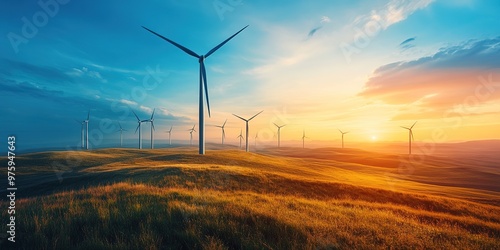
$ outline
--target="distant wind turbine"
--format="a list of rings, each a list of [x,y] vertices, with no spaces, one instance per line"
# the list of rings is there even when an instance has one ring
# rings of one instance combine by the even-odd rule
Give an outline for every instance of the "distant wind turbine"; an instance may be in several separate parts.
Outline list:
[[[220,144],[224,145],[225,133],[225,128],[224,130],[227,120],[228,119],[226,119],[222,126],[215,126],[221,128],[222,132],[222,143]]]
[[[120,129],[118,130],[120,133],[120,147],[122,147],[122,132],[124,131],[128,131],[124,129],[123,129],[120,123],[121,122],[118,122],[119,124]]]
[[[309,138],[305,136],[305,130],[303,130],[303,135],[302,139],[303,143],[303,148],[305,148],[305,138]]]
[[[405,127],[401,126],[403,128],[408,130],[409,132],[409,153],[411,156],[411,143],[413,139],[414,141],[414,138],[412,130],[415,125],[418,122],[416,121],[412,126],[408,128],[409,127]]]
[[[344,135],[350,132],[344,132],[339,129],[339,131],[342,135],[342,148],[344,148]]]
[[[286,126],[286,124],[281,126],[279,126],[275,123],[273,123],[278,129],[278,149],[280,146],[280,131],[282,127]]]
[[[155,131],[154,124],[154,118],[155,108],[152,113],[152,115],[150,119],[147,121],[151,123],[151,149],[155,148],[154,147],[154,129]]]
[[[249,139],[249,127],[248,123],[254,118],[263,112],[265,110],[263,110],[261,111],[255,115],[248,119],[245,119],[240,116],[233,114],[233,115],[242,120],[246,122],[246,152],[249,152],[249,147],[248,143]]]
[[[89,148],[88,142],[89,140],[89,127],[90,115],[90,111],[89,109],[87,119],[83,121],[86,125],[86,144],[85,146],[87,151]]]
[[[195,124],[193,127],[194,128],[192,128],[187,131],[190,131],[190,145],[192,145],[192,133],[197,131],[195,129]]]
[[[203,92],[205,93],[206,100],[209,117],[211,116],[208,92],[208,87],[206,73],[205,65],[204,60],[224,45],[230,40],[249,26],[247,25],[236,33],[212,49],[204,55],[199,55],[191,50],[161,35],[143,26],[142,27],[152,33],[175,46],[183,51],[188,54],[198,59],[200,65],[199,72],[199,136],[199,154],[205,154],[205,132],[204,113],[204,109],[203,105],[204,101]]]
[[[138,129],[139,131],[139,149],[142,149],[142,123],[146,123],[150,121],[148,120],[140,120],[136,113],[133,111],[132,111],[137,119],[138,125],[135,131],[136,134]]]
[[[237,138],[241,139],[240,140],[239,148],[241,149],[242,145],[242,140],[244,139],[242,135],[242,130],[240,130],[240,134]]]
[[[171,134],[173,126],[172,128],[172,125],[169,131],[165,131],[169,134],[169,145],[171,145]]]

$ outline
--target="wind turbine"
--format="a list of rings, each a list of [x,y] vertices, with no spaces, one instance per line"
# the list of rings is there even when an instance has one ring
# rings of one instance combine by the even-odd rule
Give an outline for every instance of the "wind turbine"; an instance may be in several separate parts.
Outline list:
[[[248,140],[249,134],[249,124],[248,126],[249,121],[256,117],[256,116],[260,114],[265,110],[263,110],[261,111],[255,115],[248,119],[245,119],[235,114],[233,114],[233,115],[246,122],[246,152],[249,152]]]
[[[190,145],[192,145],[192,133],[197,131],[195,129],[195,124],[193,127],[194,128],[187,130],[190,131]]]
[[[403,128],[408,130],[409,132],[409,153],[411,156],[411,143],[413,139],[414,141],[414,137],[413,134],[412,129],[415,125],[418,122],[416,121],[412,126],[408,128],[409,127],[405,127],[401,126]]]
[[[280,129],[285,126],[286,126],[286,124],[281,126],[279,126],[275,123],[273,123],[278,129],[278,149],[280,146]]]
[[[155,148],[154,147],[154,129],[155,131],[154,124],[154,118],[155,108],[152,113],[152,115],[150,119],[147,121],[151,123],[151,149]]]
[[[216,51],[224,45],[230,40],[249,26],[247,25],[236,33],[212,49],[204,55],[199,55],[191,50],[161,35],[143,26],[143,28],[159,37],[175,46],[183,51],[189,55],[197,58],[200,65],[199,68],[199,131],[199,154],[205,154],[205,132],[204,113],[204,109],[203,105],[204,101],[203,92],[205,93],[206,100],[209,117],[211,116],[208,92],[208,87],[206,74],[205,63],[205,59],[207,58]]]
[[[136,113],[133,111],[132,111],[137,119],[138,123],[138,125],[135,131],[136,134],[138,129],[139,131],[139,149],[142,149],[142,123],[149,122],[149,120],[140,120]]]
[[[222,145],[224,144],[225,134],[225,130],[224,130],[227,120],[228,119],[226,119],[222,126],[217,126],[216,124],[216,127],[218,127],[222,129]]]
[[[242,130],[240,130],[240,134],[237,138],[241,139],[240,140],[239,148],[241,149],[242,143],[242,139],[244,139],[242,135]]]
[[[87,151],[89,148],[88,142],[89,138],[89,131],[88,126],[89,128],[90,115],[90,111],[89,109],[87,119],[83,121],[86,125],[86,144],[85,146]]]
[[[344,135],[350,132],[344,132],[339,129],[339,131],[342,135],[342,148],[344,148]]]
[[[120,147],[122,147],[122,133],[123,131],[127,131],[128,130],[124,130],[121,125],[120,122],[118,122],[119,124],[120,129],[118,130],[120,133]]]
[[[305,136],[305,130],[303,130],[303,135],[302,139],[303,143],[303,148],[305,148],[305,138],[309,138]]]
[[[169,131],[165,131],[169,134],[169,145],[171,145],[171,137],[172,125]]]

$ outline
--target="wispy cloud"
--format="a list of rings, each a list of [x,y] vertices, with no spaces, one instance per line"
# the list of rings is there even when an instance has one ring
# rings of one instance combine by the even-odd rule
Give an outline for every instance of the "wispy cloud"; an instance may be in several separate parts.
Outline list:
[[[416,37],[412,37],[410,38],[409,38],[399,44],[399,48],[403,51],[407,50],[411,48],[415,47],[414,41],[416,40]]]
[[[396,23],[400,22],[404,20],[416,11],[425,8],[435,0],[392,0],[383,7],[378,9],[374,9],[368,14],[358,16],[355,20],[355,25],[362,25],[366,29],[371,29],[371,26],[376,25],[380,26],[382,29],[386,29],[390,26]]]

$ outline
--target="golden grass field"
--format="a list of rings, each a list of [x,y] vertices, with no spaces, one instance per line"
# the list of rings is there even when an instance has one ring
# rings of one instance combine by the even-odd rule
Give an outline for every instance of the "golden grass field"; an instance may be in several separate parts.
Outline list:
[[[320,149],[285,148],[261,150],[258,154],[231,149],[208,150],[205,156],[198,155],[195,147],[145,150],[127,149],[106,149],[90,151],[49,152],[28,154],[16,158],[16,175],[18,188],[16,208],[16,245],[4,242],[0,249],[263,249],[500,249],[500,157],[494,155],[484,156],[442,154],[438,156],[413,156],[371,152],[355,149],[324,148]],[[7,218],[6,209],[2,209],[2,218]],[[2,198],[1,207],[6,207],[6,201]]]

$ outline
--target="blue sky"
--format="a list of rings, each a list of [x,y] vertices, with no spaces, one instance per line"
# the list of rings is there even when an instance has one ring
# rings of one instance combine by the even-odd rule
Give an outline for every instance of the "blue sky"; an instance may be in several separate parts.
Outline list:
[[[166,131],[172,124],[178,133],[172,133],[174,140],[189,140],[189,127],[198,123],[198,61],[140,27],[146,26],[202,55],[246,25],[250,26],[206,60],[212,117],[206,120],[207,124],[220,125],[228,118],[227,141],[235,143],[243,123],[231,114],[249,117],[261,110],[266,110],[251,123],[252,134],[259,133],[262,140],[272,140],[273,122],[290,124],[283,131],[283,140],[299,140],[304,128],[314,140],[337,141],[340,137],[337,128],[352,131],[352,140],[405,141],[404,131],[397,130],[399,125],[408,125],[419,119],[420,140],[430,138],[436,127],[451,128],[446,141],[500,138],[498,112],[500,105],[500,88],[494,83],[499,81],[500,2],[467,0],[365,1],[151,1],[145,2],[42,0],[49,8],[42,7],[37,1],[9,1],[1,4],[0,74],[1,106],[0,136],[17,135],[21,147],[73,147],[80,144],[80,126],[74,120],[83,120],[90,108],[94,146],[116,143],[118,120],[127,131],[124,137],[131,140],[138,137],[133,133],[136,123],[132,110],[145,120],[156,107],[156,138],[167,139]],[[465,111],[455,112],[481,83],[480,78],[492,79],[491,93],[475,99],[473,112]],[[207,125],[207,142],[219,142],[220,130]],[[450,120],[463,118],[458,128]]]

